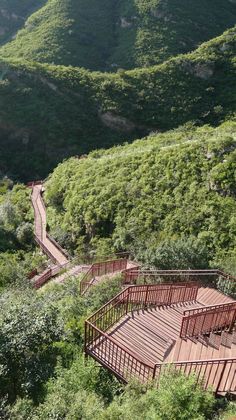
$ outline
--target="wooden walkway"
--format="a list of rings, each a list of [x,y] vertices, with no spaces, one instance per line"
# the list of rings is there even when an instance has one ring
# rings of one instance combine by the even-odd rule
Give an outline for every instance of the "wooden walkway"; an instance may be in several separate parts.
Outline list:
[[[212,332],[208,335],[181,339],[180,334],[184,311],[199,308],[203,308],[209,305],[216,305],[224,303],[234,303],[235,301],[214,289],[206,287],[200,287],[195,301],[165,305],[130,311],[122,317],[104,333],[101,333],[102,327],[99,320],[99,315],[92,317],[87,326],[87,344],[86,352],[112,371],[119,377],[127,381],[133,377],[139,378],[142,382],[158,377],[158,372],[167,364],[172,363],[182,369],[188,374],[193,371],[202,376],[207,375],[207,385],[212,385],[214,390],[219,393],[224,393],[228,390],[236,393],[236,332],[226,330],[219,333]],[[109,314],[112,303],[100,310],[104,315],[105,323],[111,319],[113,315]],[[91,327],[95,320],[97,319],[97,327]],[[119,304],[115,299],[113,305]]]
[[[57,264],[62,266],[68,263],[68,259],[65,255],[59,248],[59,246],[56,246],[54,242],[48,237],[46,229],[46,211],[44,203],[41,195],[42,189],[42,184],[34,185],[32,189],[32,194],[31,198],[35,216],[35,234],[36,238],[43,249],[52,260]]]
[[[123,345],[132,352],[138,352],[142,360],[146,363],[154,363],[166,361],[191,360],[204,358],[208,359],[226,357],[236,357],[236,344],[232,345],[231,349],[221,345],[217,350],[211,343],[201,342],[195,339],[189,339],[185,340],[179,338],[182,320],[183,312],[188,309],[192,309],[208,305],[210,300],[211,304],[217,304],[220,298],[222,304],[222,294],[213,289],[207,288],[200,288],[198,294],[197,302],[182,303],[174,305],[158,307],[144,311],[135,311],[122,318],[120,322],[109,331],[109,335],[115,339],[119,344]],[[228,302],[233,300],[223,295],[224,300]]]
[[[112,276],[122,269],[118,267],[114,270],[117,260],[107,261],[91,265],[80,264],[74,263],[68,259],[67,254],[56,241],[47,234],[46,225],[47,225],[46,212],[46,208],[43,200],[42,193],[43,185],[41,181],[33,182],[27,185],[32,188],[31,200],[34,211],[34,216],[35,238],[42,251],[50,258],[51,262],[46,270],[42,273],[36,275],[31,279],[36,288],[40,288],[50,280],[51,280],[55,283],[63,283],[67,278],[80,275],[80,274],[85,273],[84,279],[81,283],[82,285],[84,280],[85,282],[87,277],[89,278],[89,284],[85,284],[85,288],[87,289],[91,286],[100,282],[105,278],[102,274],[103,270],[102,271],[103,266],[111,265],[110,270],[108,269],[105,276]],[[137,268],[137,264],[124,259],[123,264],[130,269]],[[92,275],[90,280],[90,270]],[[96,269],[93,272],[94,265]],[[99,274],[94,276],[95,273]]]
[[[234,344],[230,350],[223,345],[217,350],[211,344],[207,345],[193,339],[183,340],[179,338],[182,321],[183,312],[188,309],[192,309],[207,306],[210,298],[211,304],[218,304],[220,299],[222,304],[222,294],[214,289],[206,288],[200,288],[198,294],[197,302],[180,303],[175,305],[158,307],[144,311],[135,311],[127,315],[109,331],[109,335],[115,339],[120,344],[126,347],[129,351],[137,353],[145,363],[154,363],[166,361],[191,360],[196,360],[204,355],[205,358],[231,357],[236,356],[236,347]],[[223,295],[224,300],[228,302],[233,300]]]

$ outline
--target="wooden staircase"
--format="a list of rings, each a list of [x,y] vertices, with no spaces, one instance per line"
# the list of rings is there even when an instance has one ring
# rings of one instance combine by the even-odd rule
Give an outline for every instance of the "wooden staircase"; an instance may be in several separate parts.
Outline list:
[[[178,338],[173,349],[165,359],[165,362],[169,362],[169,363],[177,361],[206,359],[223,358],[232,357],[234,354],[236,357],[236,331],[230,333],[226,331],[221,332],[223,333],[216,333],[212,332],[208,335],[201,336],[192,338],[187,340],[185,339]]]

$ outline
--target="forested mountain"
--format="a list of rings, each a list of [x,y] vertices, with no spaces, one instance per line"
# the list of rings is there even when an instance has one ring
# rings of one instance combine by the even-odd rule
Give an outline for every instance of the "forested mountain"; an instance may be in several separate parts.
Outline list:
[[[113,74],[92,72],[77,68],[45,65],[2,59],[1,66],[0,101],[0,117],[1,121],[0,132],[0,164],[4,172],[22,179],[45,176],[55,165],[65,157],[77,154],[82,154],[100,147],[106,147],[142,136],[150,131],[171,129],[189,121],[195,121],[199,124],[208,123],[215,124],[231,115],[235,108],[235,48],[236,33],[234,27],[221,36],[202,45],[195,51],[187,55],[181,55],[157,66]]]
[[[126,146],[121,146],[108,150],[93,152],[83,160],[73,158],[59,165],[48,180],[46,191],[51,216],[50,221],[55,234],[62,240],[63,245],[70,246],[81,254],[89,247],[97,252],[104,248],[107,253],[111,250],[127,249],[147,261],[157,249],[172,240],[187,238],[198,240],[202,247],[206,249],[207,259],[202,264],[221,264],[221,258],[231,252],[236,254],[235,232],[236,228],[236,124],[227,122],[215,129],[208,127],[196,128],[187,126],[162,134],[155,135]],[[70,237],[71,244],[64,242]],[[199,259],[201,253],[198,249]]]
[[[205,391],[195,377],[172,373],[162,376],[158,388],[154,382],[146,386],[132,382],[125,387],[103,368],[90,360],[84,363],[84,320],[117,294],[123,287],[121,274],[103,280],[81,297],[80,288],[81,276],[68,270],[61,283],[51,281],[37,292],[31,279],[37,273],[52,272],[52,261],[41,252],[34,239],[34,215],[30,199],[30,189],[20,183],[44,178],[44,197],[47,215],[47,231],[71,254],[70,269],[114,253],[128,251],[143,267],[163,269],[201,269],[219,268],[236,275],[236,53],[236,0],[0,0],[0,341],[0,418],[7,420],[118,420],[167,420],[232,420],[236,414],[236,405],[225,397],[216,399],[211,390]],[[235,291],[233,280],[230,286],[214,284],[229,295]],[[228,368],[224,361],[219,380]],[[41,194],[38,184],[34,190]]]
[[[127,69],[158,64],[175,55],[188,52],[198,47],[201,43],[217,36],[235,24],[236,4],[231,0],[138,0],[48,0],[45,5],[29,17],[24,28],[17,35],[16,40],[7,44],[0,52],[6,57],[14,57],[27,59],[33,61],[76,66],[81,66],[93,70],[107,70],[111,71],[121,68]],[[24,7],[40,3],[40,1],[27,1]]]
[[[6,43],[14,38],[18,30],[23,27],[28,16],[30,15],[43,5],[47,0],[1,0],[0,3],[0,44]]]

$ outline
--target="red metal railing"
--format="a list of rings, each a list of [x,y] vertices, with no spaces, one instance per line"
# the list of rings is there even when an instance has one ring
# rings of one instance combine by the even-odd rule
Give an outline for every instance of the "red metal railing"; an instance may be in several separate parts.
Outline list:
[[[127,382],[134,377],[142,382],[146,382],[153,379],[158,383],[160,376],[170,368],[188,374],[194,373],[199,381],[203,382],[205,388],[211,386],[215,392],[235,392],[236,384],[236,358],[205,360],[183,361],[170,364],[150,364],[143,360],[139,354],[129,350],[125,345],[119,343],[113,337],[109,335],[109,329],[117,323],[123,317],[131,311],[137,309],[145,308],[149,305],[164,303],[163,304],[175,302],[179,299],[187,299],[195,294],[189,294],[189,288],[197,289],[197,285],[188,284],[133,286],[129,286],[109,302],[101,308],[85,322],[85,353],[90,355],[116,375],[122,381]],[[184,289],[186,290],[185,294],[176,295],[176,289]],[[153,288],[156,288],[155,295]]]
[[[27,185],[27,187],[32,188],[34,186],[43,184],[43,181],[41,180],[39,181],[33,181],[29,182],[25,185]]]
[[[199,285],[194,283],[181,283],[179,284],[169,284],[153,285],[131,286],[128,287],[117,295],[101,308],[92,315],[88,320],[93,325],[105,332],[109,328],[117,322],[127,313],[133,310],[145,309],[149,306],[168,305],[176,303],[194,301],[197,296]]]
[[[30,280],[38,274],[38,270],[36,268],[34,269],[29,273],[28,272],[27,278]]]
[[[133,376],[137,375],[142,382],[153,378],[154,370],[154,366],[145,363],[138,355],[131,352],[124,346],[122,346],[107,334],[108,330],[117,323],[120,319],[131,311],[144,309],[150,306],[164,305],[173,303],[190,301],[196,299],[198,288],[198,284],[177,284],[133,286],[129,286],[92,315],[85,323],[85,353],[89,354],[111,370],[118,376],[124,380]]]
[[[130,269],[125,271],[123,275],[124,281],[126,284],[135,283],[140,279],[144,282],[150,281],[154,281],[158,280],[161,282],[163,278],[166,281],[194,281],[209,282],[209,278],[210,279],[215,281],[219,276],[219,270],[148,270],[144,271],[140,269],[134,269]]]
[[[210,386],[217,395],[217,393],[236,392],[236,358],[226,358],[224,359],[198,360],[192,361],[186,361],[176,362],[170,365],[165,363],[155,365],[155,372],[154,374],[155,380],[159,381],[162,374],[169,371],[178,371],[183,373],[187,375],[195,374],[198,383],[200,381],[206,390]]]
[[[154,365],[148,364],[140,359],[140,356],[130,351],[124,346],[118,343],[111,337],[109,335],[93,325],[88,321],[86,321],[85,328],[85,336],[90,338],[90,342],[86,342],[86,353],[92,356],[96,360],[115,374],[118,378],[124,382],[128,382],[131,378],[138,378],[143,382],[148,382],[154,378]]]
[[[225,304],[215,305],[184,311],[184,315],[182,320],[182,324],[181,328],[180,337],[184,338],[197,336],[208,333],[216,331],[220,331],[229,328],[231,331],[236,321],[236,302],[231,302]]]
[[[58,265],[43,272],[42,275],[39,276],[33,284],[34,288],[38,289],[41,287],[49,280],[53,277],[60,273],[63,269],[67,269],[70,267],[70,263],[66,263],[62,265]]]
[[[208,270],[155,270],[143,271],[140,269],[132,269],[132,268],[123,272],[123,284],[135,284],[139,281],[145,284],[148,283],[160,283],[164,281],[176,282],[183,281],[199,281],[203,285],[213,287],[234,298],[236,298],[236,278],[228,274],[216,269]]]
[[[96,277],[102,276],[104,275],[113,273],[124,270],[126,269],[128,261],[127,259],[118,259],[116,260],[106,261],[98,263],[94,263],[87,272],[82,279],[80,285],[80,291],[81,295],[82,295],[88,291],[88,289],[92,286],[94,282]]]

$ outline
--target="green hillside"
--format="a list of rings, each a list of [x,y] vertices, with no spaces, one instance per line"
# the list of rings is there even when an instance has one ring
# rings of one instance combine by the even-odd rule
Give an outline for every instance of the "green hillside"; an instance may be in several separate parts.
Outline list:
[[[75,68],[5,61],[1,62],[0,103],[0,166],[3,172],[22,179],[26,179],[45,176],[53,167],[65,157],[84,153],[100,147],[106,147],[143,136],[150,131],[171,129],[192,120],[200,124],[208,123],[217,124],[235,111],[235,64],[236,36],[235,29],[231,29],[218,38],[208,42],[189,55],[181,55],[158,66],[114,74],[90,72]]]
[[[222,327],[211,325],[211,333],[205,315],[201,333],[195,328],[183,333],[187,309],[196,307],[170,285],[167,303],[184,300],[163,315],[167,323],[162,335],[155,334],[162,314],[155,314],[155,301],[149,287],[142,304],[142,294],[117,298],[104,310],[104,305],[124,289],[123,271],[88,283],[92,266],[83,266],[120,252],[127,252],[143,269],[184,270],[219,269],[236,277],[236,0],[0,0],[0,419],[9,420],[171,420],[236,419],[236,405],[233,399],[233,309],[228,304],[224,314],[213,286],[230,297],[236,296],[233,276],[205,274],[206,305],[219,303],[211,313],[222,314]],[[32,189],[22,183],[43,179],[42,193],[47,216],[46,231],[69,253],[69,265],[57,265],[61,273],[36,290],[33,275],[54,273],[50,244],[46,255],[36,241],[40,228],[36,203],[31,202]],[[114,335],[110,328],[124,313],[126,307],[126,315],[120,321],[124,328]],[[130,309],[143,308],[139,316],[127,326]],[[167,370],[158,363],[176,361],[177,370]],[[177,360],[190,351],[187,371]],[[194,336],[187,353],[180,338]],[[102,307],[93,317],[98,328],[84,321]],[[146,329],[145,312],[148,308],[151,330]],[[161,278],[147,276],[146,283],[161,282]],[[127,374],[129,384],[123,384],[118,379]],[[81,294],[81,280],[90,286]],[[100,328],[114,337],[108,342]],[[197,363],[196,358],[219,357]],[[179,339],[178,334],[182,314],[183,323]],[[97,360],[84,357],[84,350]],[[134,333],[140,320],[140,335]],[[168,328],[168,323],[176,323],[178,328]],[[132,347],[126,349],[129,335]],[[34,199],[40,190],[33,188]],[[140,361],[135,350],[140,346]],[[195,282],[191,293],[198,292]],[[39,211],[43,226],[45,217]],[[175,274],[171,282],[180,280]],[[188,374],[196,368],[197,375]],[[142,383],[134,381],[136,374]],[[144,281],[139,275],[138,284]],[[104,360],[104,368],[98,361]],[[186,281],[194,277],[187,275]]]
[[[128,69],[158,64],[173,56],[193,50],[201,43],[217,36],[235,24],[236,4],[230,0],[197,0],[63,0],[48,0],[43,7],[30,16],[24,28],[18,34],[16,39],[1,49],[1,54],[7,57],[15,57],[35,61],[84,67],[93,70],[115,70],[119,68]]]
[[[33,13],[36,9],[41,7],[47,0],[0,0],[0,44],[5,43],[11,40],[15,35],[19,28],[23,27],[26,19],[29,15]]]
[[[162,134],[152,136],[129,145],[116,147],[106,151],[101,150],[91,153],[87,159],[80,160],[73,158],[59,165],[47,181],[46,196],[48,201],[51,227],[63,244],[77,250],[80,254],[92,249],[98,252],[112,250],[131,250],[141,259],[147,258],[168,240],[173,241],[186,238],[193,238],[206,247],[207,260],[219,263],[222,255],[236,251],[236,191],[235,187],[236,175],[236,122],[231,122],[214,129],[209,127],[195,128],[188,126]],[[188,241],[188,253],[190,248]]]

